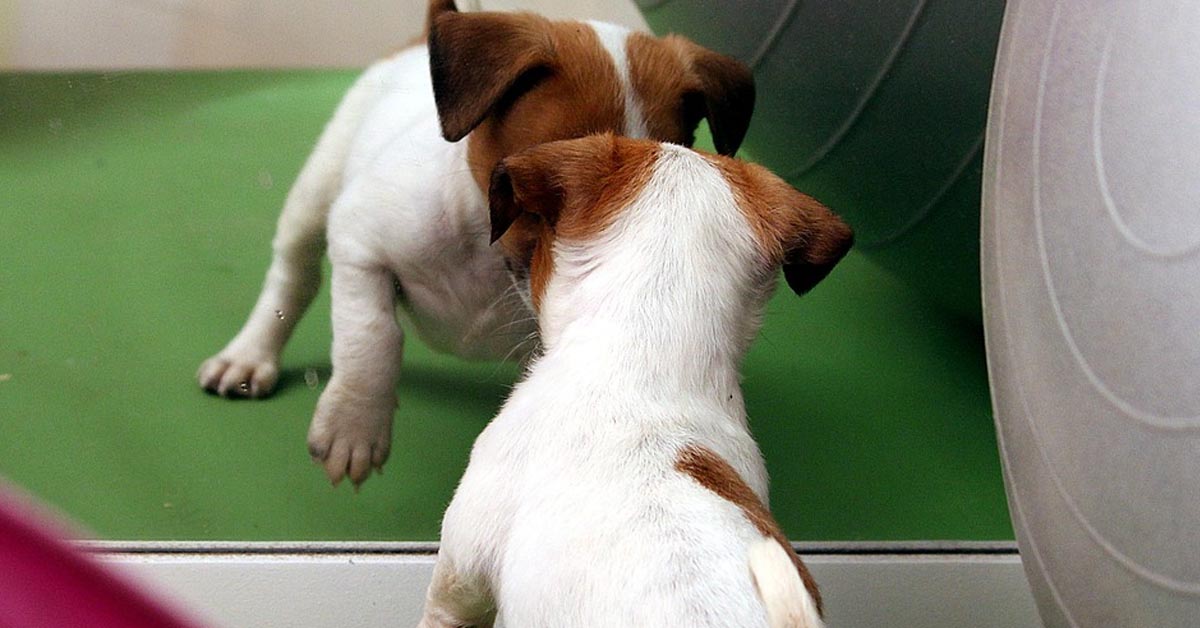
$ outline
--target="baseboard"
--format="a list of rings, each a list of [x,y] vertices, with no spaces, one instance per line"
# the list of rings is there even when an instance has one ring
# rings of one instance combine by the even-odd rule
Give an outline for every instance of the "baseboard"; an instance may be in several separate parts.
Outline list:
[[[213,627],[320,628],[412,627],[416,624],[436,553],[435,543],[80,542],[80,546],[176,603]],[[823,589],[829,628],[917,626],[924,628],[1031,628],[1041,626],[1014,543],[905,542],[901,543],[817,543],[796,545]]]

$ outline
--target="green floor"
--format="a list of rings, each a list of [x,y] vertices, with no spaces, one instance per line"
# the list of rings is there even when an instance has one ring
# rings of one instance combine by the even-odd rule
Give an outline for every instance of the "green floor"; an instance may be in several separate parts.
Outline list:
[[[516,372],[508,366],[466,364],[409,343],[391,462],[357,494],[345,486],[332,490],[304,450],[308,418],[329,371],[328,293],[323,291],[284,356],[282,390],[267,401],[228,401],[202,393],[194,383],[194,369],[236,331],[258,292],[278,209],[313,140],[355,73],[338,71],[88,75],[0,75],[0,474],[61,509],[99,537],[122,539],[337,540],[424,540],[436,538],[439,517],[466,462],[470,444],[504,397]],[[947,318],[858,254],[851,254],[826,282],[803,300],[781,290],[745,369],[745,390],[754,430],[772,470],[772,508],[790,536],[799,540],[1012,539],[994,439],[979,328]],[[321,383],[306,383],[307,369],[314,369]]]

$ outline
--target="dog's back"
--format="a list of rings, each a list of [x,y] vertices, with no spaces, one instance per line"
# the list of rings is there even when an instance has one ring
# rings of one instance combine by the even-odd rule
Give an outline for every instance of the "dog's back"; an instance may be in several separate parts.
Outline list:
[[[672,625],[721,628],[780,626],[815,626],[818,605],[815,584],[810,595],[760,496],[766,495],[766,476],[755,442],[741,425],[740,395],[720,401],[702,398],[650,399],[636,389],[637,371],[626,370],[624,382],[584,353],[552,351],[541,359],[478,441],[469,471],[446,518],[442,541],[447,548],[488,545],[500,616],[513,626],[653,626]],[[810,623],[779,623],[772,619],[796,614]]]

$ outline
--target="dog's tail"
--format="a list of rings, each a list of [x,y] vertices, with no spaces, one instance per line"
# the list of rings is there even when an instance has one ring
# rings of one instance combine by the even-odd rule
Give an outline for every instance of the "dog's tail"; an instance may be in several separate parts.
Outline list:
[[[752,544],[749,550],[749,564],[752,577],[765,606],[769,628],[824,628],[818,605],[803,582],[787,549],[773,538],[768,536]]]

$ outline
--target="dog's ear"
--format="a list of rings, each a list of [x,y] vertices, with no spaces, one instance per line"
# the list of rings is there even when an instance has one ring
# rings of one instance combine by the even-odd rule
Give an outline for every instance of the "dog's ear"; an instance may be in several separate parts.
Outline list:
[[[853,231],[844,221],[819,201],[794,189],[791,185],[761,166],[718,156],[716,163],[728,181],[743,212],[763,251],[768,264],[782,266],[784,276],[790,288],[798,295],[805,294],[823,280],[850,249],[854,240]]]
[[[671,35],[664,39],[673,46],[698,80],[698,93],[685,94],[685,101],[694,98],[702,107],[703,111],[701,116],[696,116],[696,122],[702,117],[708,120],[715,147],[721,155],[733,155],[741,145],[749,126],[755,103],[755,85],[752,71],[738,60],[709,50],[677,35]]]
[[[490,240],[493,244],[503,236],[521,215],[528,212],[539,216],[553,226],[561,210],[564,193],[553,181],[552,170],[555,164],[530,154],[527,150],[499,161],[491,174],[488,194],[490,226]]]
[[[523,213],[534,214],[550,227],[554,228],[568,199],[577,202],[588,203],[593,198],[612,162],[611,156],[615,149],[615,139],[610,133],[577,139],[546,143],[529,148],[501,160],[493,170],[489,187],[489,201],[492,243],[498,240]]]
[[[444,13],[457,13],[458,11],[455,0],[429,0],[428,5],[427,16],[424,35],[429,37],[434,19]]]
[[[823,280],[852,247],[854,239],[853,232],[845,222],[817,200],[792,189],[795,209],[802,217],[799,227],[785,244],[784,257],[782,266],[785,279],[791,289],[798,295],[805,294]]]
[[[544,71],[552,56],[551,44],[538,22],[539,18],[531,14],[481,13],[459,13],[451,0],[432,0],[427,24],[431,75],[436,105],[444,139],[453,142],[460,140],[481,123],[504,97],[528,82],[521,80]]]

